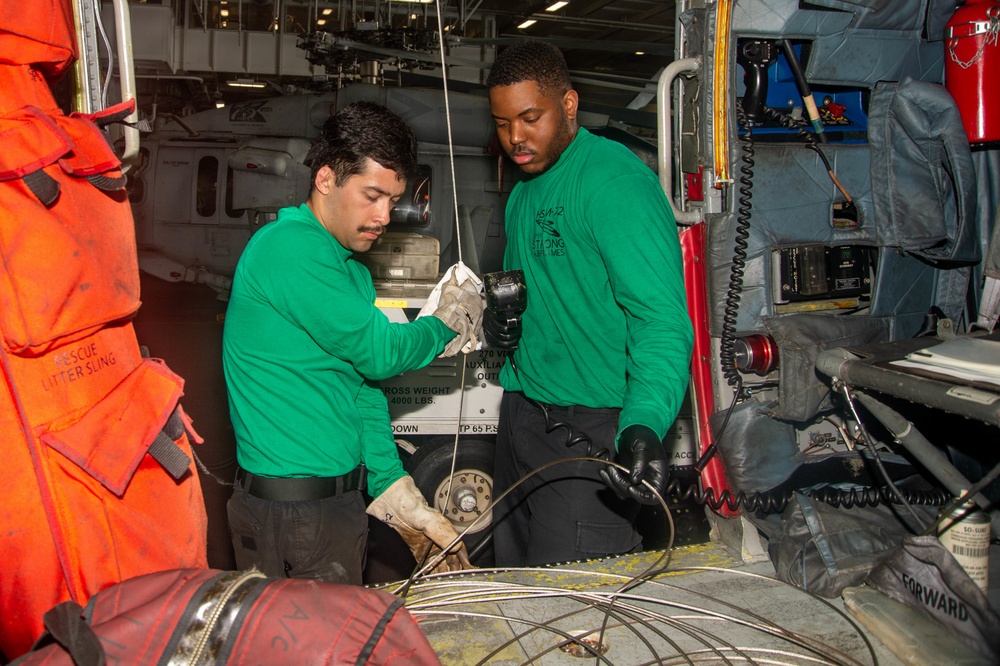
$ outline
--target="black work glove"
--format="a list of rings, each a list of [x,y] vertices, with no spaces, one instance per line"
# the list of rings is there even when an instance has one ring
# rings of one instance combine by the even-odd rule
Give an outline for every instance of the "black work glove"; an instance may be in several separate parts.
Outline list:
[[[660,504],[655,494],[641,482],[646,480],[661,497],[664,493],[669,479],[669,463],[666,450],[661,440],[654,431],[646,426],[636,424],[626,427],[619,438],[617,462],[631,470],[627,476],[620,469],[610,466],[602,468],[599,473],[603,481],[623,497],[632,499],[642,504],[653,505]]]
[[[489,347],[511,351],[517,348],[522,333],[521,316],[509,317],[505,314],[497,314],[486,308],[483,314],[483,332]]]

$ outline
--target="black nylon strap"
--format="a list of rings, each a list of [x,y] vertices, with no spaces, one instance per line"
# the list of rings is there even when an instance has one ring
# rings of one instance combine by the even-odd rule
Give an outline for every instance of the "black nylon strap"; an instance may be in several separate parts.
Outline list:
[[[124,189],[127,180],[125,176],[113,177],[97,174],[86,177],[86,180],[99,189],[103,191],[115,191]]]
[[[22,181],[36,197],[41,202],[47,207],[51,207],[58,198],[60,191],[60,187],[59,182],[40,169],[22,177]]]
[[[134,111],[134,100],[127,100],[127,101],[90,115],[91,120],[100,128],[102,128],[113,123],[121,123]]]
[[[165,470],[175,480],[180,480],[187,472],[192,461],[177,444],[161,430],[147,451]]]
[[[397,596],[392,603],[388,606],[374,628],[368,640],[359,653],[355,666],[362,666],[367,663],[377,644],[381,639],[389,622],[390,622],[400,607],[404,605],[404,600]]]
[[[38,649],[51,641],[55,641],[68,652],[75,666],[104,666],[106,662],[104,650],[95,632],[83,619],[81,606],[74,601],[67,601],[54,606],[42,616],[46,632],[36,643],[32,650]]]

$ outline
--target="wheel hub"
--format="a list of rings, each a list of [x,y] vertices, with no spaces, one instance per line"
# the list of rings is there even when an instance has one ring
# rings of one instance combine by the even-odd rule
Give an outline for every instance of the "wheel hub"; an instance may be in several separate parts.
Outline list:
[[[489,509],[492,499],[492,478],[475,469],[456,470],[453,484],[445,477],[435,492],[435,505],[449,520],[459,532],[475,533],[487,528],[491,521],[491,513]],[[485,513],[486,514],[473,528],[467,529]]]

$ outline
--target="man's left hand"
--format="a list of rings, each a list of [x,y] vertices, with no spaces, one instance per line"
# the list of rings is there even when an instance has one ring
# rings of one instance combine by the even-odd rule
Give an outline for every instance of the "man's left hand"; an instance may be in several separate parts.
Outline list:
[[[411,477],[406,474],[391,485],[370,504],[365,512],[394,528],[407,544],[419,565],[435,556],[454,542],[448,553],[432,571],[436,573],[474,568],[469,561],[466,547],[449,521],[438,511],[430,508]]]
[[[623,497],[629,497],[640,503],[650,505],[660,504],[657,495],[663,497],[669,478],[669,463],[666,450],[661,440],[654,431],[646,426],[635,424],[625,428],[620,437],[618,445],[618,462],[631,470],[627,475],[617,468],[610,466],[601,469],[599,473],[603,481]],[[654,489],[655,493],[641,482],[647,481]]]
[[[454,356],[463,351],[468,352],[475,349],[478,340],[482,334],[482,327],[484,303],[477,286],[472,280],[458,281],[457,272],[450,279],[442,283],[438,308],[431,313],[458,334],[446,346],[442,356],[448,357]]]

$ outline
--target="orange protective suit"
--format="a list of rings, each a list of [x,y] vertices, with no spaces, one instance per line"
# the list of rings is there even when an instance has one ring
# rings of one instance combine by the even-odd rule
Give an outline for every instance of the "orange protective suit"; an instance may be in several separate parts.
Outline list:
[[[139,281],[133,223],[118,159],[91,117],[62,114],[54,100],[48,83],[63,75],[75,57],[69,0],[38,0],[0,16],[0,364],[4,386],[0,391],[0,489],[0,649],[9,660],[25,652],[42,630],[42,614],[56,603],[71,599],[83,604],[94,593],[128,577],[168,569],[206,566],[206,513],[189,441],[190,425],[179,404],[184,381],[159,361],[142,357],[130,320],[139,307]]]

